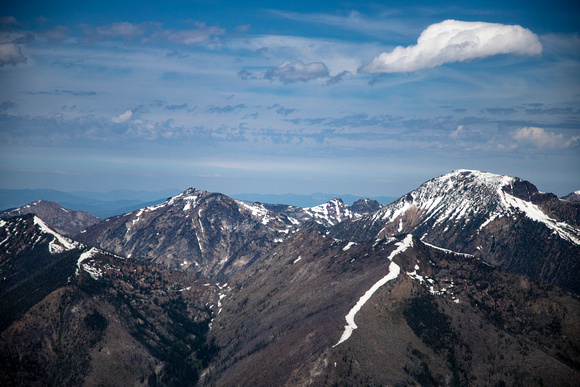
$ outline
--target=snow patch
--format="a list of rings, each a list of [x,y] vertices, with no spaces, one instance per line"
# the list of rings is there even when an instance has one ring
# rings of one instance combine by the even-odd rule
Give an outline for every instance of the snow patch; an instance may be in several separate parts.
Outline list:
[[[265,208],[262,204],[255,203],[251,204],[244,202],[240,200],[236,200],[236,203],[241,207],[249,211],[254,218],[259,218],[262,224],[267,225],[271,221],[275,219],[271,216],[271,212]]]
[[[103,274],[101,270],[92,266],[84,262],[94,257],[95,254],[98,253],[98,249],[93,247],[89,250],[81,254],[77,262],[76,276],[80,275],[79,274],[79,270],[82,269],[88,273],[93,279],[97,280],[101,278]],[[94,259],[90,261],[94,263]]]
[[[353,245],[357,245],[357,243],[353,242],[349,242],[343,249],[343,251],[346,251],[350,249]]]
[[[355,316],[362,307],[372,296],[378,289],[389,281],[396,278],[400,272],[400,268],[395,262],[391,262],[389,266],[389,273],[370,288],[359,300],[356,304],[349,312],[345,317],[347,324],[342,335],[340,339],[333,347],[338,346],[349,338],[354,330],[358,328],[354,320]]]
[[[444,252],[450,254],[454,254],[464,256],[469,258],[473,258],[475,256],[470,254],[465,253],[461,253],[446,249],[433,245],[422,240],[421,242],[427,246]]]

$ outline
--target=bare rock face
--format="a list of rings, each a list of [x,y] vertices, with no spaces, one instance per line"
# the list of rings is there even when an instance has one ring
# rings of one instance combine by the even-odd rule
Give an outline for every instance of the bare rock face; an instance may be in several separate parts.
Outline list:
[[[378,201],[362,198],[353,203],[351,207],[353,212],[363,215],[379,210],[382,206]]]
[[[0,218],[4,218],[33,213],[53,227],[57,232],[67,235],[71,235],[79,232],[101,221],[102,220],[87,212],[70,210],[62,207],[56,203],[48,201],[39,200],[22,207],[5,211],[0,214]]]
[[[459,170],[426,182],[417,189],[375,212],[359,219],[336,226],[331,233],[338,238],[359,241],[366,241],[402,233],[412,233],[424,241],[440,247],[475,255],[494,265],[580,293],[580,284],[577,280],[577,274],[580,270],[580,229],[578,221],[580,214],[580,206],[560,200],[555,195],[541,193],[530,183],[518,178],[476,171]]]

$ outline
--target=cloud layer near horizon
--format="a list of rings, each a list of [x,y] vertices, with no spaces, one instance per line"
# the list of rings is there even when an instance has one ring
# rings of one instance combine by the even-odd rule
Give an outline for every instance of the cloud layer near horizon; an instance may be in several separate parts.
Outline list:
[[[360,68],[358,72],[373,74],[387,73],[410,72],[422,69],[431,68],[452,62],[460,62],[502,54],[529,55],[539,55],[543,48],[537,36],[529,30],[517,25],[506,25],[494,23],[476,22],[468,22],[453,20],[446,20],[440,23],[433,24],[423,31],[417,40],[417,44],[406,47],[398,46],[392,51],[388,53],[382,53],[369,64]]]

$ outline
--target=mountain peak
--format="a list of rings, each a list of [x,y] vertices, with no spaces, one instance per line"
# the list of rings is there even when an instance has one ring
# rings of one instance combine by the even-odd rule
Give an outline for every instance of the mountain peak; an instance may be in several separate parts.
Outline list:
[[[365,214],[378,210],[382,207],[380,203],[378,201],[366,198],[361,198],[356,201],[355,201],[351,207],[353,211],[358,213]]]
[[[571,202],[580,202],[580,190],[573,192],[561,198],[563,200]]]
[[[552,194],[540,193],[534,185],[520,178],[469,170],[457,170],[428,181],[391,204],[353,222],[347,235],[340,226],[334,232],[333,237],[360,242],[405,233],[413,233],[422,240],[444,248],[485,258],[487,262],[544,280],[548,280],[577,292],[579,287],[574,284],[575,278],[552,271],[552,257],[544,253],[555,243],[565,247],[560,260],[572,268],[577,260],[571,258],[580,249],[580,229],[578,225],[578,211]],[[526,235],[543,235],[546,240],[522,238],[516,234],[525,229]]]

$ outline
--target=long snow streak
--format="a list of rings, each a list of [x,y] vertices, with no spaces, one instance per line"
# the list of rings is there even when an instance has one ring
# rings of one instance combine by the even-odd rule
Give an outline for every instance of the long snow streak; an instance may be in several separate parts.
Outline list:
[[[388,258],[391,262],[389,266],[389,273],[373,285],[358,301],[345,317],[347,324],[343,333],[340,339],[333,347],[335,347],[347,340],[351,335],[354,329],[358,328],[354,320],[355,316],[362,307],[372,296],[378,289],[389,281],[396,278],[400,273],[400,267],[391,260],[398,254],[404,252],[407,248],[412,246],[412,235],[408,234],[403,241],[396,244],[398,247],[390,254]]]

